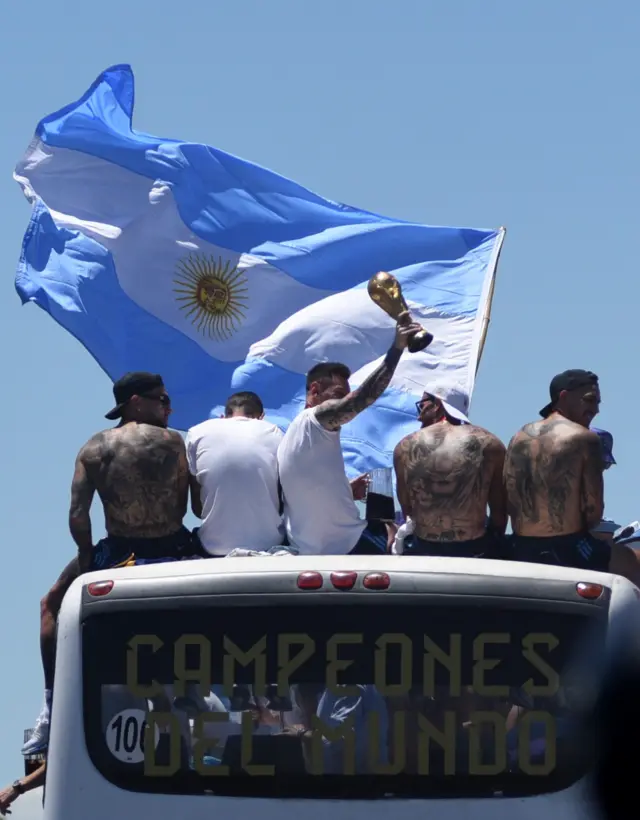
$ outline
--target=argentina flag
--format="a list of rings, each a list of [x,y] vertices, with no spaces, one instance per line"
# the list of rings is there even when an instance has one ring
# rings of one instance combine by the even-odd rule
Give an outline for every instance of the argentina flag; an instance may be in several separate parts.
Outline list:
[[[261,396],[269,419],[284,428],[304,405],[305,373],[318,361],[341,361],[350,367],[355,387],[378,365],[394,338],[394,323],[367,295],[367,281],[380,270],[396,275],[414,318],[436,337],[426,352],[404,354],[386,394],[342,431],[345,460],[349,474],[390,466],[392,449],[400,438],[417,427],[415,403],[425,389],[438,389],[463,413],[467,412],[487,324],[496,268],[504,231],[425,226],[393,219],[328,200],[275,173],[206,145],[159,138],[133,130],[134,78],[130,66],[118,65],[104,71],[81,98],[43,119],[14,174],[32,208],[16,276],[16,288],[23,302],[35,302],[83,344],[113,381],[132,369],[161,373],[173,400],[172,425],[181,430],[221,412],[229,393],[251,389]]]

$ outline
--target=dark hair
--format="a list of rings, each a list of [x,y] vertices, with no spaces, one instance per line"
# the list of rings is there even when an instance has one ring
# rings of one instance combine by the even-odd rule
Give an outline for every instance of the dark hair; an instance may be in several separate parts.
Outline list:
[[[241,411],[248,417],[253,418],[258,418],[263,414],[264,410],[263,404],[260,398],[256,393],[249,391],[235,393],[228,398],[225,407],[225,417],[231,417],[237,409]]]
[[[306,389],[309,390],[312,383],[326,379],[331,380],[336,376],[343,378],[347,380],[351,377],[351,372],[347,366],[341,363],[333,362],[324,362],[316,365],[307,373],[306,380]]]

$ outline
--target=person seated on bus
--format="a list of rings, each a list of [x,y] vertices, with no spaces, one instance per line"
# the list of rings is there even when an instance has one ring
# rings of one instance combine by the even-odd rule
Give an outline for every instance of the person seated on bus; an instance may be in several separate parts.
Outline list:
[[[640,585],[640,568],[632,550],[620,544],[608,544],[590,533],[601,522],[604,508],[603,474],[605,465],[601,437],[588,428],[599,411],[601,397],[598,376],[590,371],[575,369],[558,374],[550,383],[550,402],[539,412],[543,419],[526,425],[511,439],[507,452],[504,474],[513,533],[512,546],[514,559],[614,573],[626,577],[634,584]]]
[[[406,775],[414,775],[424,768],[424,755],[425,745],[421,735],[429,724],[433,725],[437,731],[443,731],[442,719],[434,697],[425,694],[422,684],[412,685],[409,691],[402,695],[387,696],[385,699],[388,712],[389,731],[388,736],[388,754],[391,761],[403,761],[402,773]]]
[[[316,364],[306,375],[306,407],[289,425],[278,451],[278,467],[283,490],[285,522],[288,542],[302,554],[379,554],[387,550],[388,540],[386,534],[381,548],[377,533],[369,536],[366,520],[361,518],[353,499],[362,500],[367,481],[363,476],[350,483],[347,478],[340,440],[341,428],[374,403],[389,384],[410,337],[420,327],[414,323],[401,324],[409,318],[404,312],[398,319],[394,342],[381,363],[354,391],[349,390],[350,369],[344,364],[327,362]]]
[[[386,698],[389,715],[389,757],[391,761],[403,761],[402,774],[415,774],[419,773],[440,774],[452,763],[456,773],[469,772],[470,737],[472,722],[476,715],[485,716],[492,713],[500,720],[500,712],[495,699],[474,694],[472,687],[462,687],[458,693],[453,694],[450,685],[437,685],[428,696],[425,692],[423,684],[416,683],[405,694]],[[491,722],[473,726],[482,750],[491,745],[496,726]]]
[[[211,556],[224,556],[234,549],[243,548],[261,551],[283,543],[284,537],[277,464],[277,449],[284,435],[278,427],[264,420],[264,407],[258,395],[248,391],[234,394],[226,401],[224,417],[209,419],[191,428],[186,435],[186,450],[190,474],[192,511],[203,522],[196,532],[204,549]]]
[[[389,729],[387,703],[373,684],[336,685],[330,689],[322,685],[300,683],[291,686],[294,704],[301,717],[300,725],[286,727],[284,734],[295,735],[302,740],[307,770],[311,773],[320,765],[322,774],[342,774],[353,768],[355,774],[370,774],[376,767],[387,764],[389,759],[388,745]],[[323,760],[314,760],[314,736],[320,729],[314,727],[313,715],[329,730],[334,731],[349,722],[354,735],[353,760],[348,759],[349,745],[344,738],[334,739],[322,736]]]
[[[617,463],[613,455],[613,436],[608,431],[591,426],[590,430],[598,435],[602,447],[603,465],[604,472],[609,469]],[[608,518],[604,518],[591,530],[591,534],[596,538],[604,541],[609,545],[613,544],[615,533],[620,529],[620,525]]]
[[[413,522],[412,542],[404,546],[404,555],[435,555],[440,556],[502,558],[502,545],[507,522],[506,500],[502,478],[505,447],[495,435],[470,423],[463,413],[444,399],[445,395],[453,396],[443,390],[426,391],[416,405],[420,429],[401,440],[394,451],[398,498],[404,515]],[[489,510],[489,523],[487,527],[487,506]]]
[[[47,748],[54,671],[56,618],[66,591],[78,575],[84,572],[138,563],[180,559],[198,554],[198,547],[182,522],[187,510],[189,488],[187,459],[183,440],[179,433],[167,430],[172,405],[160,375],[143,372],[127,373],[113,386],[116,405],[105,417],[119,422],[117,426],[96,434],[82,447],[77,455],[71,489],[69,524],[71,535],[77,546],[77,557],[67,565],[54,585],[41,601],[41,621],[40,640],[45,682],[45,697],[43,707],[31,737],[22,750],[24,756],[37,753]],[[96,491],[104,508],[106,537],[94,544],[89,510]]]

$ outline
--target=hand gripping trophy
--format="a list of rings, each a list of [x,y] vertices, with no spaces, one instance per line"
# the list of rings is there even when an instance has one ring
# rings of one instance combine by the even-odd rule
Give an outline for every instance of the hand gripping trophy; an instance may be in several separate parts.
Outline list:
[[[402,293],[401,287],[398,281],[392,274],[385,272],[379,272],[372,277],[368,284],[368,292],[371,299],[385,312],[393,319],[397,321],[399,315],[404,312],[408,312],[408,307]],[[420,352],[430,345],[433,340],[433,335],[423,328],[411,337],[408,344],[408,350],[412,353]],[[407,322],[411,321],[408,317]]]

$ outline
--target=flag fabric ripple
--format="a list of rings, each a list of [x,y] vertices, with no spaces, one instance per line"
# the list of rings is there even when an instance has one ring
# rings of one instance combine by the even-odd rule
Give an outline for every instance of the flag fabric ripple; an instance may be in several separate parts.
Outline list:
[[[425,226],[392,219],[326,199],[273,172],[209,146],[147,135],[133,129],[134,79],[130,66],[118,64],[102,73],[80,99],[43,119],[14,174],[32,208],[16,276],[16,288],[23,302],[35,302],[81,342],[113,381],[129,370],[161,372],[174,401],[173,425],[182,430],[221,410],[229,393],[254,389],[262,398],[269,418],[284,428],[304,404],[304,373],[318,361],[342,361],[351,368],[355,386],[380,362],[394,337],[394,322],[367,297],[366,281],[381,269],[396,275],[414,316],[436,336],[432,346],[420,354],[405,354],[384,397],[343,430],[345,461],[350,475],[388,465],[396,441],[415,428],[415,400],[436,383],[464,413],[472,393],[503,231]]]

